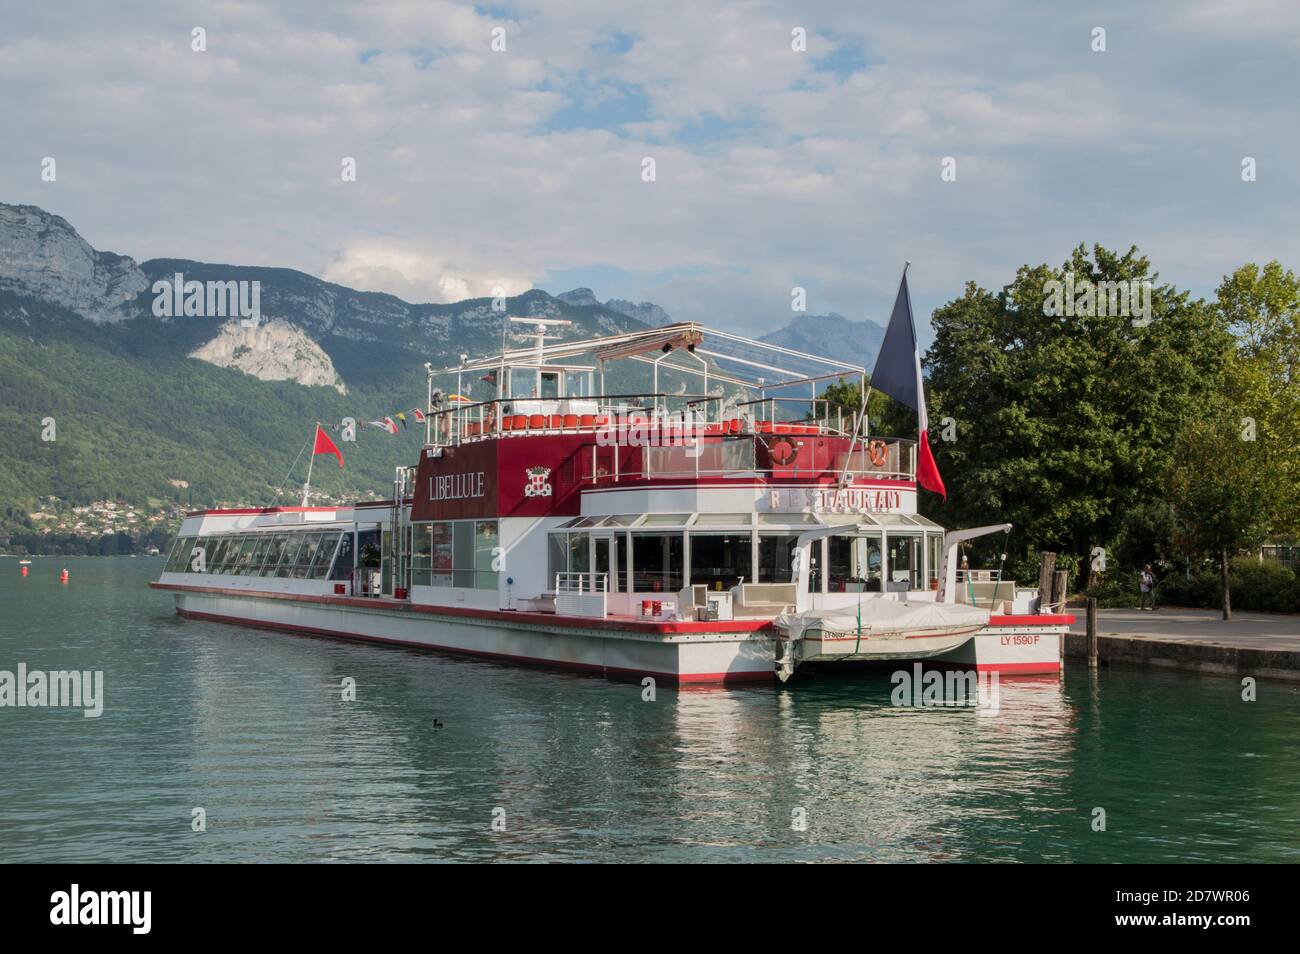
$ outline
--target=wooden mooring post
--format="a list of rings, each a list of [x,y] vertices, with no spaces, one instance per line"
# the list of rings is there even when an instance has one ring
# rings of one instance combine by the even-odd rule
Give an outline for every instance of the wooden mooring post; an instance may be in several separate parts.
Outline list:
[[[1095,597],[1088,597],[1086,604],[1086,636],[1089,667],[1095,669],[1098,665],[1098,658],[1099,652],[1097,632],[1097,601]]]
[[[1038,614],[1048,613],[1053,597],[1053,589],[1056,553],[1052,551],[1040,551],[1040,570],[1038,582]]]
[[[1063,612],[1068,598],[1069,573],[1065,570],[1055,570],[1052,594],[1052,607],[1054,612]]]

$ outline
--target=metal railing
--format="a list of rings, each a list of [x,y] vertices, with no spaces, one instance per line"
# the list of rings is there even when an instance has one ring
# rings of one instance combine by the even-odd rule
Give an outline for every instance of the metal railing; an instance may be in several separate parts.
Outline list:
[[[556,572],[555,577],[555,593],[573,593],[582,594],[586,593],[603,594],[608,592],[608,573],[604,572],[584,571],[576,572]]]

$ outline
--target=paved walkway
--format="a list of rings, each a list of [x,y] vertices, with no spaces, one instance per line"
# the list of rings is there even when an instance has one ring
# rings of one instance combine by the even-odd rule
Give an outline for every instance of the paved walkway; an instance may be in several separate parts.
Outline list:
[[[1164,642],[1228,646],[1237,648],[1300,651],[1300,615],[1251,612],[1234,612],[1232,621],[1223,621],[1218,610],[1162,609],[1153,612],[1128,609],[1099,609],[1097,627],[1099,636],[1116,636]],[[1086,611],[1081,607],[1069,611],[1075,613],[1076,621],[1070,632],[1084,633]]]

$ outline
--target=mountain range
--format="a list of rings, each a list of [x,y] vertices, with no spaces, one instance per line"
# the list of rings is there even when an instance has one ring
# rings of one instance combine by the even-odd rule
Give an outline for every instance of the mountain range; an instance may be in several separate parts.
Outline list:
[[[344,444],[345,469],[315,468],[312,486],[328,496],[389,491],[394,466],[412,461],[422,435],[415,428],[393,437],[363,423],[423,404],[425,364],[453,366],[459,355],[495,351],[501,346],[501,317],[486,297],[447,304],[411,304],[389,294],[354,290],[290,269],[205,263],[183,259],[136,260],[92,248],[64,218],[34,206],[0,204],[0,527],[20,525],[50,497],[69,504],[108,498],[142,505],[286,502],[291,496],[313,419],[337,430],[345,416],[359,421],[356,442]],[[569,319],[564,336],[588,337],[671,323],[671,317],[658,304],[612,299],[601,303],[590,289],[581,288],[553,296],[537,288],[506,300],[508,314]],[[802,315],[762,339],[798,350],[869,364],[884,334],[881,325],[832,315]],[[252,328],[234,318],[156,314],[155,282],[259,282],[261,320]]]

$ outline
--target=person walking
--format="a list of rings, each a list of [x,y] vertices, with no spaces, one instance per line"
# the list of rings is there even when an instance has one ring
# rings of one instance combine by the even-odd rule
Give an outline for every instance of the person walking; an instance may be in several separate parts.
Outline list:
[[[1152,568],[1150,564],[1144,566],[1139,578],[1140,597],[1138,611],[1147,608],[1146,604],[1150,604],[1149,608],[1154,612],[1156,608],[1154,600],[1155,578],[1152,572]]]

